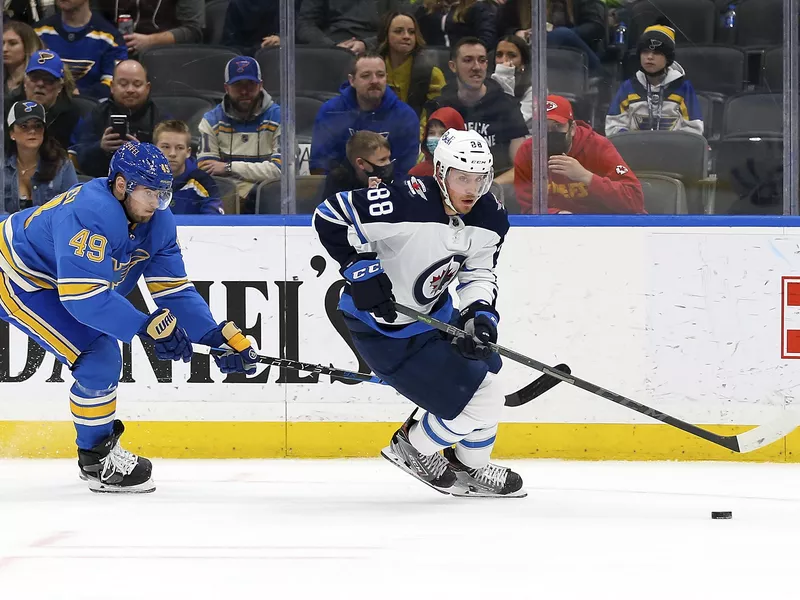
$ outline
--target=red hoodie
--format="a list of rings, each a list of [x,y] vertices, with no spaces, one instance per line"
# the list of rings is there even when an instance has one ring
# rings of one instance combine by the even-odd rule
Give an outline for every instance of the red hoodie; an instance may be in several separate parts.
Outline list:
[[[551,175],[548,184],[548,213],[567,211],[578,214],[644,214],[644,200],[641,184],[609,140],[596,132],[585,122],[576,121],[576,131],[568,154],[580,162],[582,166],[594,174],[589,185],[572,181],[560,175]],[[532,210],[532,139],[527,139],[516,154],[514,183],[516,196],[523,213],[530,214]]]
[[[433,158],[426,146],[426,138],[428,137],[431,121],[435,120],[441,122],[447,130],[451,128],[464,131],[466,128],[464,120],[458,111],[450,107],[444,107],[433,112],[427,122],[421,146],[423,153],[425,157],[424,161],[417,164],[409,171],[409,175],[418,176],[433,176]]]

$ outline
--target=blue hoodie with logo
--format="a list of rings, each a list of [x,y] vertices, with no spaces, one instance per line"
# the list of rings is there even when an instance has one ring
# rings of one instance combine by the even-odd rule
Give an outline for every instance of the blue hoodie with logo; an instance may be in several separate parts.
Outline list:
[[[386,137],[391,147],[391,156],[395,161],[395,175],[404,176],[416,164],[419,152],[419,119],[412,108],[400,100],[392,90],[387,87],[381,103],[376,111],[367,112],[360,109],[357,102],[355,90],[348,82],[340,87],[340,95],[324,103],[316,116],[313,132],[310,165],[310,170],[321,169],[329,173],[333,163],[342,164],[346,162],[346,143],[353,133],[360,130],[367,130],[380,133]]]
[[[195,159],[189,158],[186,162],[184,172],[173,180],[173,192],[171,209],[174,214],[223,214],[221,199],[217,184],[209,174],[198,168]]]

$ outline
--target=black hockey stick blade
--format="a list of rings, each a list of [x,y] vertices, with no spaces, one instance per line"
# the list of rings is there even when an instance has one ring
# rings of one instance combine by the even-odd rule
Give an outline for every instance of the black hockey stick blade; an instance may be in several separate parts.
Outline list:
[[[610,401],[672,426],[685,432],[737,453],[747,453],[773,443],[787,435],[800,425],[800,412],[786,410],[780,418],[737,435],[720,435],[674,417],[592,383],[558,371],[543,363],[497,344],[489,343],[489,347],[500,355],[527,366]],[[429,325],[449,335],[462,338],[469,336],[465,331],[408,307],[395,303],[397,312]]]
[[[526,386],[518,391],[505,396],[505,406],[512,407],[519,407],[529,402],[545,393],[553,388],[562,381],[562,380],[547,374],[543,374]],[[568,365],[561,363],[553,369],[568,375],[572,373]]]

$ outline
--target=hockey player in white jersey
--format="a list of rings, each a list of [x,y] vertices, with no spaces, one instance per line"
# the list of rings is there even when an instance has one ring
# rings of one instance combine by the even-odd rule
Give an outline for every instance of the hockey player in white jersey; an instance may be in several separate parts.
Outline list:
[[[498,355],[490,351],[485,342],[496,342],[499,316],[495,308],[497,285],[495,270],[500,249],[509,227],[507,212],[489,191],[493,179],[492,154],[485,140],[476,132],[450,129],[442,136],[434,154],[434,177],[411,178],[380,187],[339,193],[320,204],[314,215],[314,225],[326,250],[341,266],[341,273],[348,282],[338,304],[358,351],[377,375],[424,410],[418,421],[414,412],[393,437],[383,456],[437,490],[455,495],[525,496],[519,474],[489,462],[505,397],[491,381],[502,365]],[[452,340],[429,326],[396,313],[393,300],[465,329],[474,337]],[[454,309],[448,286],[457,276],[460,313]]]

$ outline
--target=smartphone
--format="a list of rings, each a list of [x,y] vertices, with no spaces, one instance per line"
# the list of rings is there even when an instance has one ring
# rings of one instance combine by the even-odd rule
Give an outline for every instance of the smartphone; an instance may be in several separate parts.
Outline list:
[[[110,121],[112,132],[117,134],[124,140],[126,139],[129,132],[129,124],[127,115],[112,114],[110,117]]]

